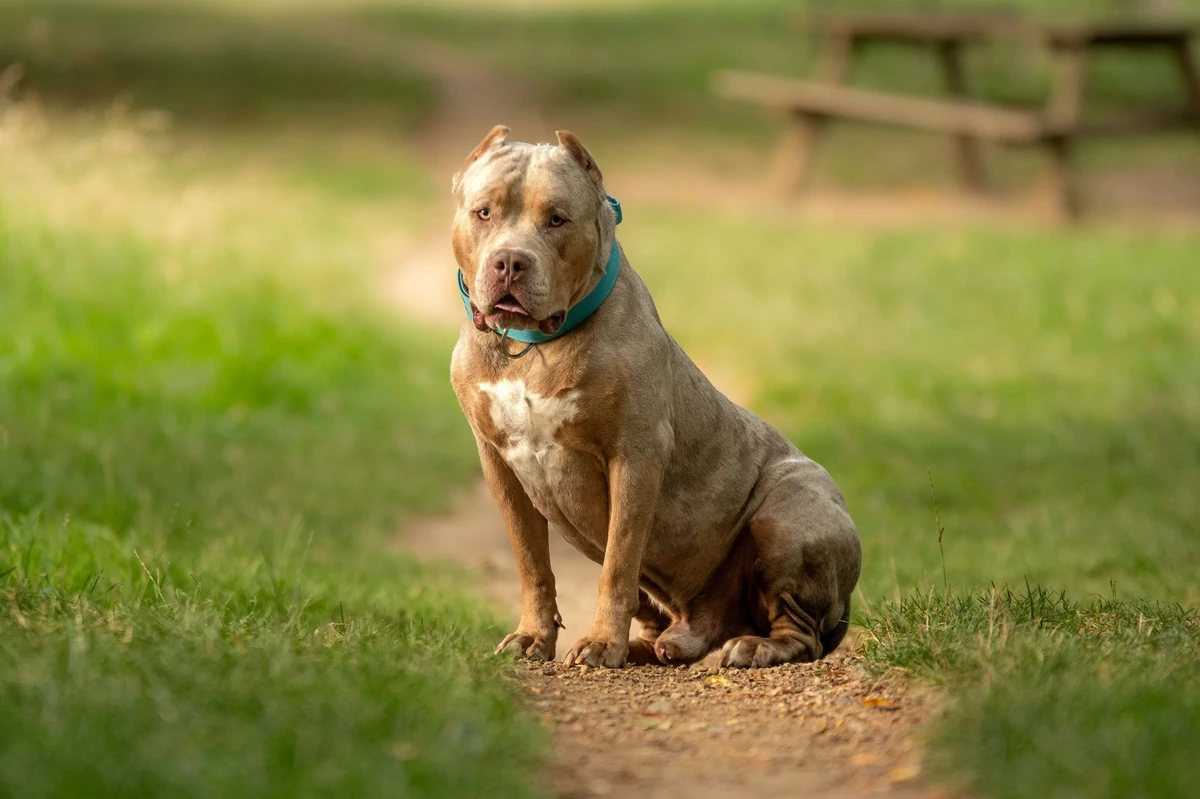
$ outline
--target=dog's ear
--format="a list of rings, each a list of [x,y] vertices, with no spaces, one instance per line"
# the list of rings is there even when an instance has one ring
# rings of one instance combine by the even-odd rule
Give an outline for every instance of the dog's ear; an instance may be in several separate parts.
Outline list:
[[[510,131],[508,127],[501,125],[497,125],[489,132],[466,159],[458,172],[452,178],[452,192],[457,190],[463,174],[472,164],[489,151],[504,144]]]
[[[580,165],[598,188],[602,187],[602,174],[591,155],[571,131],[555,131],[560,147],[571,155]]]

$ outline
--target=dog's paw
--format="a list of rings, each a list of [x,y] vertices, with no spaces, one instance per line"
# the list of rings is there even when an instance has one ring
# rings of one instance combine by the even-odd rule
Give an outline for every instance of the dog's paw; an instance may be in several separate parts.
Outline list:
[[[624,666],[629,650],[629,645],[627,641],[606,641],[584,638],[577,642],[567,654],[563,662],[564,666],[583,665],[595,667],[620,668]]]
[[[787,662],[793,659],[791,651],[779,642],[768,638],[753,636],[744,636],[728,640],[721,650],[720,667],[753,668],[763,668]]]
[[[517,631],[506,636],[495,649],[495,654],[512,654],[518,657],[538,661],[551,661],[555,658],[556,642],[555,637]]]

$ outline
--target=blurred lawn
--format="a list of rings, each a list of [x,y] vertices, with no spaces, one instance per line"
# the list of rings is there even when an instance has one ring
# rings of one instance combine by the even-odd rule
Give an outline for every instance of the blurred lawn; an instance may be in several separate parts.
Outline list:
[[[416,335],[370,305],[363,290],[380,279],[368,241],[345,239],[357,231],[352,219],[306,227],[300,223],[336,206],[290,184],[183,183],[121,123],[70,136],[48,134],[22,110],[10,108],[1,129],[4,173],[20,178],[0,184],[0,708],[0,795],[11,796],[497,796],[528,796],[539,736],[534,722],[516,713],[509,671],[489,654],[498,630],[446,578],[388,550],[399,520],[443,508],[448,490],[475,475],[473,450],[444,375],[451,335]],[[232,221],[243,205],[282,195],[290,202],[259,205],[250,223]]]
[[[0,726],[0,792],[31,796],[81,793],[520,795],[534,759],[531,722],[514,715],[506,672],[485,656],[496,632],[436,574],[385,552],[386,533],[405,515],[439,509],[449,488],[475,476],[473,448],[444,378],[450,335],[396,325],[377,308],[380,276],[403,238],[428,232],[445,176],[427,174],[411,140],[434,101],[433,84],[408,57],[406,42],[433,39],[537,87],[548,121],[582,132],[615,186],[667,165],[683,174],[720,164],[757,169],[775,131],[757,110],[712,99],[708,73],[725,65],[805,73],[813,51],[779,24],[788,3],[551,3],[534,15],[448,4],[310,2],[288,16],[275,4],[0,1],[0,67],[17,60],[25,71],[0,127],[0,543],[0,704],[14,721]],[[1200,486],[1200,235],[1099,224],[1072,231],[917,226],[888,230],[806,224],[766,202],[735,211],[627,203],[621,240],[685,349],[749,387],[752,404],[835,474],[859,523],[866,553],[859,606],[869,659],[951,685],[957,698],[934,737],[931,763],[981,796],[1175,796],[1195,782],[1197,638]],[[926,179],[946,162],[944,142],[853,132],[831,139],[828,173],[854,181]],[[1098,103],[1174,98],[1174,77],[1163,62],[1114,59],[1095,66]],[[1045,88],[1045,62],[987,49],[971,65],[981,91],[1001,101],[1036,98]],[[933,65],[902,51],[880,50],[863,67],[859,82],[933,92]],[[1183,140],[1089,153],[1089,164],[1162,165],[1186,176],[1200,149]],[[991,164],[1006,185],[1026,162],[1002,157]],[[940,519],[951,598],[941,595]],[[1042,12],[1082,7],[1027,3]]]

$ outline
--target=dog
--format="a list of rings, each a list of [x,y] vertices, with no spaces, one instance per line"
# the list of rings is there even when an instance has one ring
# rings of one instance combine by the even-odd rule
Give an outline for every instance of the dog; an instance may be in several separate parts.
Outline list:
[[[720,648],[721,666],[756,667],[816,660],[835,650],[848,630],[852,594],[861,569],[861,545],[843,497],[825,469],[804,455],[776,429],[720,394],[666,331],[646,288],[615,239],[622,208],[605,190],[601,171],[589,152],[570,131],[557,132],[558,145],[508,142],[509,129],[498,125],[477,145],[451,183],[456,205],[451,238],[467,320],[451,356],[451,383],[476,439],[483,475],[506,523],[520,578],[522,610],[518,628],[499,643],[496,652],[552,661],[561,623],[549,550],[549,524],[584,555],[602,565],[596,614],[586,634],[565,654],[563,664],[618,668],[628,664],[690,664]],[[643,632],[629,640],[634,617]]]

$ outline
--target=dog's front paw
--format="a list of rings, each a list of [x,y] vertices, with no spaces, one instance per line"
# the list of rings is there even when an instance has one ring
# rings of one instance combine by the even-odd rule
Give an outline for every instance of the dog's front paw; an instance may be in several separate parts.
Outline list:
[[[564,666],[583,665],[594,667],[620,668],[624,666],[629,650],[629,645],[627,641],[605,641],[585,637],[576,643],[565,657],[563,662]]]
[[[556,633],[548,635],[540,635],[519,630],[506,636],[495,649],[495,654],[513,654],[521,658],[540,661],[553,661],[556,651]]]

